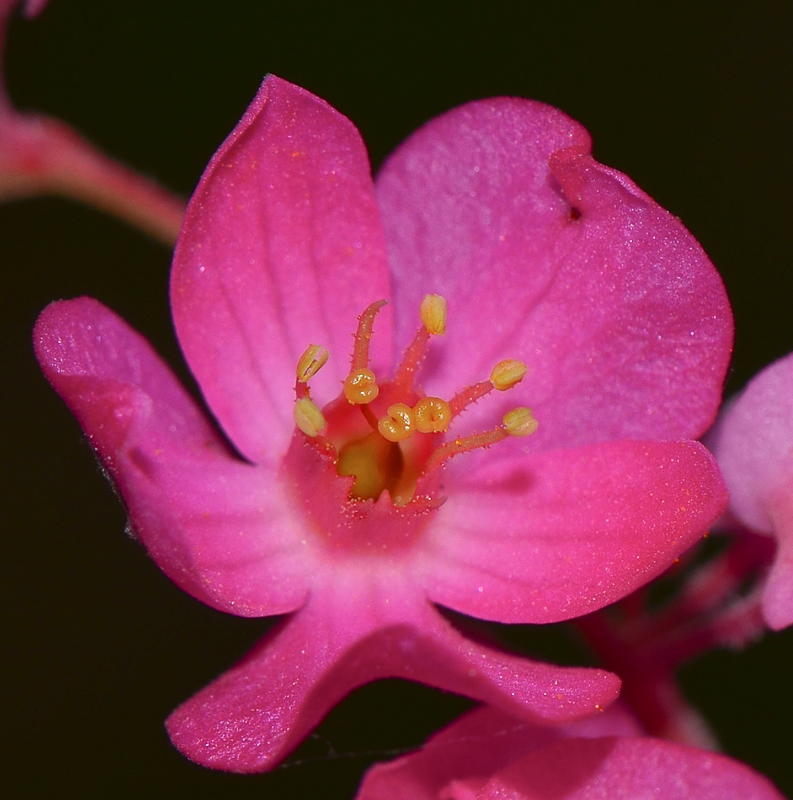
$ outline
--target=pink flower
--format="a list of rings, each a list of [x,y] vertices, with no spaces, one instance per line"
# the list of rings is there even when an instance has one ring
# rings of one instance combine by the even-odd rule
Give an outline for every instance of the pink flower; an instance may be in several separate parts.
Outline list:
[[[95,300],[84,298],[52,304],[36,324],[35,345],[43,370],[76,415],[127,504],[133,528],[160,567],[181,587],[213,607],[244,616],[292,614],[243,661],[180,707],[167,720],[173,741],[190,759],[237,772],[267,769],[298,743],[336,701],[366,681],[391,676],[410,678],[488,702],[524,719],[565,721],[591,715],[618,695],[618,678],[600,670],[553,667],[498,652],[465,639],[433,607],[434,602],[489,621],[545,623],[581,615],[620,598],[664,569],[715,520],[727,500],[714,460],[694,439],[714,416],[731,343],[731,316],[720,279],[690,234],[622,175],[592,160],[587,132],[561,112],[535,102],[504,98],[472,103],[433,121],[413,136],[386,164],[374,189],[361,139],[350,122],[311,94],[270,76],[238,126],[210,163],[191,201],[171,273],[173,313],[182,350],[228,443],[141,337]],[[412,420],[426,392],[453,412],[492,388],[490,368],[519,357],[529,365],[528,376],[508,393],[488,397],[451,422],[451,434],[419,432],[399,444],[373,431],[396,405]],[[540,425],[532,437],[508,437],[500,415],[526,401]],[[351,405],[341,383],[365,370],[381,393],[371,404]],[[421,298],[434,292],[448,299],[446,335],[426,339],[443,317],[441,298],[430,298],[419,325]],[[320,343],[331,356],[309,383],[295,382],[296,364],[307,374],[324,359]],[[493,380],[505,389],[519,379],[512,361]],[[522,411],[506,428],[527,434],[533,418]]]
[[[637,725],[617,704],[596,718],[557,726],[536,726],[491,708],[482,708],[469,713],[429,740],[420,751],[390,763],[375,766],[366,775],[356,800],[604,800],[635,800],[646,797],[660,797],[666,800],[785,800],[768,780],[739,762],[712,752],[643,736]]]
[[[25,17],[32,18],[42,12],[49,0],[0,0],[0,200],[47,194],[61,195],[82,201],[114,214],[172,246],[178,233],[184,212],[183,203],[147,178],[139,175],[108,157],[61,120],[34,113],[21,113],[14,108],[6,92],[2,72],[2,61],[7,24],[15,7],[23,5]]]
[[[771,629],[779,630],[793,624],[793,353],[775,362],[756,375],[738,397],[727,403],[707,441],[717,458],[730,493],[729,513],[738,523],[753,532],[773,536],[777,546],[774,562],[765,583],[762,599],[763,615]]]

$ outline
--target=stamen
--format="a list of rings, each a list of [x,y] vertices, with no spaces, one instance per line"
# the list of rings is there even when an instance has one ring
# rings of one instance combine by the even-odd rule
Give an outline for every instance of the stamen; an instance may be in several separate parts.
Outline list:
[[[503,425],[490,431],[457,438],[453,440],[446,442],[434,451],[426,462],[424,475],[438,467],[445,461],[457,455],[476,449],[486,448],[511,436],[528,436],[537,430],[539,424],[529,408],[519,407],[507,412],[503,418]]]
[[[446,442],[434,451],[426,462],[424,473],[427,474],[448,459],[460,454],[476,449],[482,449],[508,438],[509,434],[502,426],[490,431],[458,438]]]
[[[413,410],[417,430],[422,433],[439,433],[448,430],[452,417],[452,413],[449,403],[439,397],[424,397],[416,403]]]
[[[328,359],[329,355],[328,350],[320,345],[310,344],[306,349],[298,361],[296,371],[297,381],[300,383],[306,383],[324,366]]]
[[[302,397],[296,401],[294,408],[294,417],[297,427],[306,435],[313,438],[318,436],[326,426],[326,421],[324,416],[320,410],[309,397]]]
[[[524,378],[527,373],[527,366],[521,361],[513,359],[508,359],[498,363],[491,372],[490,380],[494,388],[500,391],[504,391],[512,388],[516,385]]]
[[[452,416],[456,416],[458,414],[468,406],[472,404],[493,390],[494,387],[491,381],[482,381],[464,389],[452,398],[449,402]]]
[[[391,442],[399,442],[411,438],[416,428],[416,422],[413,409],[403,403],[397,403],[388,408],[385,416],[378,421],[378,430],[385,439]]]
[[[396,372],[394,384],[400,391],[411,392],[413,376],[424,356],[425,349],[430,335],[441,335],[445,333],[445,328],[447,312],[447,302],[445,298],[439,295],[429,294],[422,299],[420,307],[420,316],[422,325],[417,331],[413,340],[404,352],[401,362]]]
[[[529,408],[523,407],[516,407],[505,414],[502,421],[505,429],[509,435],[519,437],[531,435],[537,430],[539,423]]]
[[[351,370],[344,382],[343,392],[348,402],[354,405],[363,405],[371,402],[379,395],[379,390],[374,373],[368,368],[369,346],[374,320],[381,307],[386,304],[387,300],[379,300],[368,306],[359,319],[351,365]]]
[[[376,381],[376,377],[370,369],[365,367],[354,369],[347,377],[344,382],[344,394],[349,403],[355,405],[363,405],[371,402],[379,395],[379,387]]]
[[[480,399],[494,389],[505,391],[512,388],[520,382],[527,373],[527,366],[520,360],[508,359],[498,363],[491,372],[490,380],[480,382],[463,390],[453,397],[449,403],[453,417],[457,415],[468,406]]]

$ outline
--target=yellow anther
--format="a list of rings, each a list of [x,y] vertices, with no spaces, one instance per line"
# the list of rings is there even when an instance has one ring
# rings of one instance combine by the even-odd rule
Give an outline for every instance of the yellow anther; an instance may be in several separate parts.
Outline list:
[[[416,403],[413,409],[417,430],[422,433],[439,433],[448,430],[452,417],[451,407],[447,401],[437,397],[424,397]]]
[[[532,435],[537,429],[539,424],[531,410],[525,407],[518,407],[509,411],[504,415],[503,420],[504,428],[509,435],[518,437]]]
[[[445,333],[445,329],[447,312],[447,302],[445,298],[440,295],[434,294],[426,294],[422,300],[420,306],[420,318],[427,332],[434,335],[441,335]]]
[[[295,422],[298,428],[309,437],[316,437],[326,427],[326,421],[324,416],[318,407],[308,397],[304,397],[296,401],[294,408],[294,416]]]
[[[354,370],[347,376],[344,382],[344,394],[349,403],[355,405],[363,405],[371,402],[379,395],[379,390],[374,373],[366,367]]]
[[[410,407],[403,403],[397,403],[388,408],[385,416],[378,421],[378,429],[381,435],[387,440],[393,442],[403,441],[411,437],[416,429],[416,425],[413,411]]]
[[[307,383],[324,365],[328,359],[328,351],[324,347],[314,344],[310,344],[299,359],[296,370],[298,383]]]
[[[521,361],[513,359],[508,359],[498,363],[491,372],[490,380],[494,388],[500,391],[504,391],[510,389],[516,385],[524,378],[527,373],[527,366]]]

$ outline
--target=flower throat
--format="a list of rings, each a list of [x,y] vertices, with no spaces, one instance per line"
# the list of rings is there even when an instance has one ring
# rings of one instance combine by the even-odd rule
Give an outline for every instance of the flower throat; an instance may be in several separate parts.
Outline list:
[[[376,316],[387,300],[373,302],[359,318],[350,370],[344,382],[342,394],[321,410],[310,397],[309,382],[328,360],[328,351],[320,345],[310,344],[298,361],[296,372],[294,419],[297,427],[322,456],[332,462],[338,476],[354,478],[348,496],[350,501],[376,501],[387,491],[394,506],[403,507],[416,502],[417,487],[423,478],[431,476],[449,458],[476,449],[485,448],[510,436],[528,436],[537,429],[538,423],[529,408],[514,408],[505,414],[500,425],[488,431],[442,441],[455,417],[467,407],[493,390],[505,391],[517,385],[528,372],[522,361],[510,359],[500,362],[492,369],[489,379],[465,388],[449,400],[423,394],[414,387],[414,376],[424,356],[430,337],[445,334],[447,303],[440,295],[428,294],[419,305],[421,324],[403,355],[393,379],[381,382],[369,366],[369,345]]]

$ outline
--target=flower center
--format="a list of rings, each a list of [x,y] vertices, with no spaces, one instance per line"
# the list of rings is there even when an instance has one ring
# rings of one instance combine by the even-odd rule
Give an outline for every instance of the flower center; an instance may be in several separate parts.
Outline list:
[[[430,337],[445,334],[447,301],[439,295],[426,295],[420,306],[421,325],[405,352],[393,378],[381,382],[369,366],[369,346],[375,319],[385,300],[372,303],[359,318],[350,368],[340,396],[320,409],[310,397],[309,381],[328,360],[328,351],[319,345],[310,345],[299,360],[296,372],[296,399],[294,414],[298,438],[313,448],[315,458],[332,467],[337,478],[352,478],[345,503],[354,504],[378,500],[386,493],[395,508],[433,508],[443,502],[438,493],[438,472],[447,459],[472,450],[487,447],[510,436],[528,436],[537,429],[538,423],[528,408],[515,408],[503,416],[502,424],[488,431],[444,441],[453,420],[467,407],[493,390],[505,391],[520,383],[528,370],[523,362],[511,359],[500,362],[492,370],[489,379],[465,388],[449,400],[425,395],[414,386],[414,376],[423,359]]]

